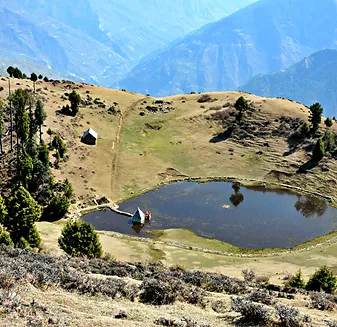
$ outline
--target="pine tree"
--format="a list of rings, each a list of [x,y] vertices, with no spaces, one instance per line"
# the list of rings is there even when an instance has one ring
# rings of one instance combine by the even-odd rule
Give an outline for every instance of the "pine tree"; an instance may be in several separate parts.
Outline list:
[[[10,234],[13,241],[16,246],[18,245],[22,237],[29,241],[29,239],[35,240],[37,239],[36,235],[32,236],[37,233],[34,226],[35,222],[39,220],[41,216],[41,209],[38,204],[24,187],[20,186],[16,192],[11,196],[8,202],[8,214],[5,220],[4,225],[7,229]],[[35,241],[31,244],[34,248],[36,245]]]
[[[13,241],[12,241],[9,233],[3,229],[2,229],[0,225],[0,244],[4,244],[11,247],[14,247],[14,245]]]
[[[318,132],[321,122],[322,117],[323,109],[319,103],[315,103],[309,108],[311,112],[309,120],[311,123],[311,133],[314,135]]]
[[[29,136],[30,125],[30,121],[26,108],[29,99],[28,99],[30,95],[25,91],[21,89],[17,89],[13,94],[11,97],[11,100],[15,110],[16,131],[18,139],[20,139],[22,147],[22,149],[24,149],[24,145],[27,140]]]
[[[59,157],[60,158],[64,158],[64,156],[66,152],[66,146],[62,138],[58,135],[56,135],[53,140],[52,143],[52,148],[55,149],[57,157],[58,155]]]
[[[26,188],[28,188],[31,181],[33,177],[33,171],[34,167],[33,165],[33,161],[29,154],[25,152],[24,152],[19,156],[18,165],[18,169],[17,176],[22,185]]]
[[[297,273],[289,279],[289,286],[291,287],[303,289],[306,287],[306,284],[302,276],[302,273],[300,268]]]
[[[43,140],[42,140],[38,147],[38,158],[44,166],[48,169],[49,167],[49,151],[46,145]]]
[[[7,72],[11,78],[12,76],[13,78],[14,72],[14,67],[10,66],[7,68]]]
[[[332,127],[333,123],[332,119],[328,117],[327,117],[325,121],[324,122],[327,128],[328,128]]]
[[[8,213],[5,203],[5,202],[2,196],[0,194],[0,225],[4,224],[5,220],[6,220]]]
[[[42,140],[42,126],[47,116],[45,110],[44,111],[44,106],[41,100],[38,100],[36,104],[35,113],[35,124],[39,127],[40,133],[40,144]]]
[[[319,292],[323,291],[327,293],[334,293],[334,292],[337,288],[337,278],[334,274],[333,271],[326,266],[322,266],[311,276],[305,288],[309,291],[315,291]]]
[[[79,110],[79,106],[81,99],[80,95],[74,90],[69,94],[69,98],[68,98],[71,104],[71,109],[73,117],[74,115],[75,117]]]
[[[313,148],[312,158],[317,161],[320,161],[325,155],[325,151],[324,144],[322,140],[323,139],[319,139],[315,145],[314,150]]]
[[[301,134],[302,137],[306,137],[309,133],[310,132],[310,128],[307,122],[304,122],[301,126],[300,130]]]
[[[32,75],[31,76],[30,78],[32,82],[33,80],[34,90],[34,95],[36,92],[36,82],[38,78],[38,77],[34,72],[30,74]]]
[[[235,109],[238,111],[237,118],[236,116],[237,121],[241,122],[245,112],[248,110],[249,106],[247,101],[246,101],[243,96],[239,97],[234,105]]]
[[[74,256],[86,256],[90,258],[100,258],[103,252],[101,244],[97,233],[91,224],[77,220],[75,221],[69,221],[63,229],[60,237],[58,240],[59,246],[68,254]]]

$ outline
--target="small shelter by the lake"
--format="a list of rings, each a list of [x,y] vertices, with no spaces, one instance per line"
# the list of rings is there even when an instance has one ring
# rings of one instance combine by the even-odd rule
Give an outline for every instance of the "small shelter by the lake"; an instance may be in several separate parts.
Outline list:
[[[96,145],[98,137],[97,131],[96,133],[92,128],[89,128],[89,129],[85,131],[81,139],[82,142],[89,145]]]
[[[143,211],[139,208],[137,208],[137,209],[133,215],[131,219],[132,219],[132,223],[137,224],[144,224],[145,222],[145,215]]]

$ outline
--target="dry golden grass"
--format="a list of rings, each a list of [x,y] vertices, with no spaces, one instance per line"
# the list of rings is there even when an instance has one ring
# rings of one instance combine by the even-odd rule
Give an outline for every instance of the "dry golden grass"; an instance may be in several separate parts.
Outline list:
[[[44,98],[48,117],[44,130],[44,139],[49,140],[46,130],[50,128],[64,137],[68,147],[69,160],[54,172],[58,179],[68,178],[74,185],[78,206],[83,207],[93,205],[94,196],[105,196],[114,201],[128,197],[147,187],[151,187],[161,182],[167,182],[180,176],[230,176],[285,183],[332,196],[337,198],[337,171],[335,161],[326,159],[318,166],[306,174],[295,174],[298,166],[308,161],[309,157],[304,151],[300,150],[288,156],[282,156],[288,149],[288,144],[284,139],[277,137],[268,137],[264,141],[269,143],[269,148],[263,147],[260,142],[252,142],[245,146],[229,141],[210,143],[210,139],[223,129],[219,124],[205,118],[212,112],[211,108],[224,105],[228,102],[233,104],[240,95],[252,101],[266,119],[273,121],[282,116],[300,117],[307,120],[309,115],[307,108],[297,103],[279,99],[267,99],[237,92],[211,93],[212,98],[217,98],[215,102],[201,104],[196,101],[201,95],[180,95],[167,98],[164,101],[174,101],[170,106],[175,109],[165,113],[138,115],[147,105],[151,105],[155,99],[146,97],[147,104],[141,104],[145,96],[137,94],[107,89],[81,84],[72,85],[66,89],[67,83],[61,83],[54,86],[50,83],[37,82],[38,96]],[[282,275],[287,272],[293,273],[300,267],[307,278],[321,264],[337,267],[337,244],[331,245],[306,252],[271,258],[234,258],[196,252],[165,245],[156,245],[101,235],[101,240],[105,251],[124,261],[147,261],[160,260],[168,265],[183,264],[192,269],[203,269],[225,273],[232,276],[239,276],[243,268],[252,267],[260,274],[270,276],[273,282],[282,282]],[[70,92],[74,86],[84,99],[88,92],[93,99],[97,97],[109,105],[116,101],[123,115],[119,144],[115,144],[121,117],[108,114],[106,109],[85,107],[80,109],[80,114],[75,118],[56,114],[59,109],[68,102],[60,99],[65,92]],[[57,239],[62,225],[38,223],[46,250],[59,254]],[[80,142],[81,135],[90,126],[100,134],[97,146],[86,146]],[[28,86],[32,89],[32,82],[12,79],[12,89]],[[0,84],[5,89],[0,92],[0,97],[7,98],[7,77]],[[160,130],[148,128],[152,124],[162,125]],[[328,171],[322,172],[322,164],[328,167]],[[263,151],[263,155],[257,155],[256,151]],[[228,149],[234,149],[231,156]],[[333,127],[336,131],[336,122]]]

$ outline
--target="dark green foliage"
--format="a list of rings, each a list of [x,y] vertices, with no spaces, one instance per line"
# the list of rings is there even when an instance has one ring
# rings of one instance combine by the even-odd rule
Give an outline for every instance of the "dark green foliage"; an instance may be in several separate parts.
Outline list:
[[[14,247],[14,245],[13,241],[12,241],[9,233],[0,227],[0,244],[4,244],[11,247]]]
[[[34,114],[35,118],[34,116],[36,126],[38,126],[40,131],[40,143],[42,140],[42,126],[47,116],[45,110],[44,111],[44,106],[41,100],[36,101],[36,105]]]
[[[336,138],[333,132],[329,129],[325,132],[323,139],[324,145],[326,151],[330,151],[334,150],[336,141]]]
[[[324,144],[322,140],[323,139],[319,139],[316,143],[314,148],[313,151],[312,156],[313,160],[320,161],[325,155],[325,149]]]
[[[18,248],[25,249],[30,249],[30,245],[28,241],[23,237],[21,237],[17,245]]]
[[[306,286],[306,289],[310,291],[316,291],[318,292],[323,291],[327,293],[334,293],[337,287],[337,278],[334,274],[333,271],[326,266],[323,266],[317,270],[310,278]]]
[[[60,237],[58,240],[59,246],[68,254],[72,256],[86,256],[90,258],[100,258],[103,252],[101,244],[97,233],[91,224],[84,222],[78,221],[69,221],[63,229]]]
[[[35,84],[38,78],[38,76],[33,72],[30,77],[31,81],[33,81],[34,87],[34,92],[35,94],[36,90],[35,87],[36,89],[36,84]]]
[[[14,78],[23,79],[23,74],[19,68],[15,67],[13,71],[13,76]]]
[[[2,196],[0,194],[0,224],[3,224],[7,216],[8,212],[6,208],[5,202]]]
[[[41,74],[39,74],[38,77],[39,80],[42,80],[43,79],[43,75]]]
[[[302,276],[302,273],[300,268],[296,274],[289,279],[289,283],[288,281],[290,287],[298,288],[303,289],[306,287],[306,284]]]
[[[239,97],[234,105],[235,109],[239,112],[238,113],[236,117],[237,121],[241,122],[245,112],[248,110],[249,106],[247,101],[246,101],[243,96]]]
[[[31,81],[36,82],[38,78],[38,76],[33,72],[32,74],[31,72],[31,78],[30,76]]]
[[[41,242],[42,241],[36,226],[35,223],[29,230],[29,232],[26,238],[28,243],[30,247],[34,248],[38,248],[40,246]]]
[[[40,219],[41,215],[41,208],[37,203],[32,197],[26,189],[21,186],[10,198],[8,202],[8,214],[4,222],[4,226],[6,227],[10,234],[13,241],[16,246],[19,242],[21,237],[28,239],[33,238],[33,234],[32,229],[34,229],[34,223]],[[37,244],[31,244],[34,246]]]
[[[42,140],[38,147],[38,158],[44,166],[48,169],[49,167],[49,151],[46,145],[43,140]]]
[[[328,128],[332,127],[333,123],[332,119],[328,117],[324,122],[327,128]]]
[[[11,78],[12,76],[13,78],[14,71],[14,67],[10,66],[7,68],[7,72]]]
[[[306,137],[309,134],[310,130],[309,124],[306,122],[304,122],[301,126],[300,130],[301,134],[302,137]]]
[[[311,132],[314,136],[319,130],[320,126],[322,117],[323,109],[319,103],[314,103],[316,104],[311,105],[309,109],[310,109],[311,114],[310,115],[309,120],[311,123]]]
[[[46,75],[43,80],[45,81],[43,82],[49,82],[49,79]]]
[[[53,140],[52,143],[52,148],[55,149],[56,153],[57,154],[58,154],[60,158],[64,158],[64,156],[66,152],[66,146],[62,138],[58,135],[56,135]]]
[[[11,95],[11,101],[15,110],[15,114],[16,130],[18,137],[23,145],[27,140],[29,135],[30,124],[30,120],[26,108],[27,105],[30,101],[31,96],[26,90],[18,89]]]
[[[43,213],[43,218],[46,220],[51,221],[55,221],[60,219],[64,217],[64,216],[67,212],[70,206],[70,202],[69,198],[65,195],[54,195],[46,208]]]
[[[69,180],[67,179],[66,179],[63,184],[64,190],[63,189],[64,194],[67,198],[71,198],[73,194],[73,187]]]
[[[68,98],[71,104],[71,109],[73,117],[74,115],[75,117],[79,110],[79,106],[81,99],[80,95],[74,90],[69,94],[69,98]]]
[[[33,168],[34,170],[33,162],[32,158],[25,152],[19,156],[18,165],[18,169],[17,176],[22,185],[26,188],[28,188],[28,186],[33,177]]]

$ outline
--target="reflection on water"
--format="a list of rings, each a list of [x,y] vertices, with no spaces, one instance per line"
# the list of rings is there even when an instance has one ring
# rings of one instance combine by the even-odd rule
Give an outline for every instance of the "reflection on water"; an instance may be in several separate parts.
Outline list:
[[[230,199],[231,203],[236,207],[238,207],[240,204],[244,200],[244,196],[241,194],[240,189],[240,184],[238,183],[233,183],[232,187],[235,193],[231,195],[229,199]]]
[[[297,211],[301,213],[304,217],[309,218],[315,215],[319,217],[323,216],[326,211],[328,207],[327,202],[322,199],[317,197],[309,196],[298,196],[298,200],[295,204],[295,207]]]
[[[283,190],[272,190],[261,187],[248,188],[242,186],[238,183],[213,182],[200,184],[184,182],[169,185],[127,201],[120,206],[121,210],[133,213],[138,206],[142,209],[146,209],[152,212],[151,224],[140,226],[129,225],[129,218],[110,212],[95,212],[82,218],[93,224],[97,230],[110,230],[122,233],[131,234],[149,237],[147,231],[154,230],[182,228],[192,230],[198,235],[205,237],[213,238],[245,248],[257,249],[274,247],[289,248],[337,229],[337,210],[327,205],[325,201],[316,197],[296,195]],[[226,199],[230,200],[232,205],[228,207]]]

